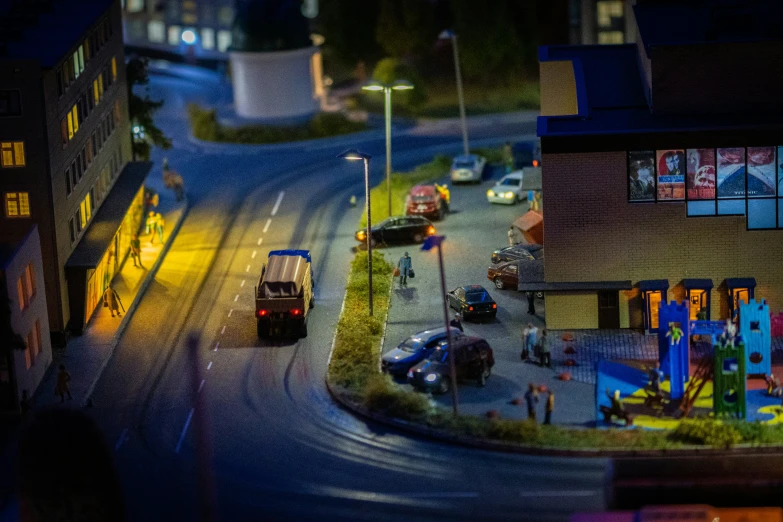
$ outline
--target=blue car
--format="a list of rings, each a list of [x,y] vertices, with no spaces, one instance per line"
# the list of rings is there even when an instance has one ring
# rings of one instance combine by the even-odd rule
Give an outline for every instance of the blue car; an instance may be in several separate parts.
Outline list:
[[[382,355],[382,370],[396,376],[404,376],[411,367],[428,357],[431,352],[437,347],[440,342],[446,339],[446,327],[441,327],[419,332],[411,336],[396,347]],[[454,327],[450,327],[451,335],[455,340],[457,336],[464,335],[461,331]]]

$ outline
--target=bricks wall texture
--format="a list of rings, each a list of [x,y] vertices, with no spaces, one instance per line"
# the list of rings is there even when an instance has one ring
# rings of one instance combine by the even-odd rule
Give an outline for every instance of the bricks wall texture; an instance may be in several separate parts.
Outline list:
[[[685,291],[681,284],[682,278],[712,278],[714,285],[711,298],[711,317],[714,321],[728,316],[727,290],[721,286],[726,277],[756,277],[756,298],[767,299],[773,312],[783,309],[783,231],[746,231],[745,217],[711,217],[687,218],[685,202],[668,203],[630,204],[627,200],[626,152],[615,152],[543,154],[543,191],[549,203],[544,218],[544,232],[546,249],[545,276],[547,282],[607,281],[632,280],[634,284],[647,279],[669,279],[669,299],[683,300]],[[629,327],[642,328],[642,304],[638,289],[622,293],[620,301],[628,300]],[[557,317],[572,313],[575,319],[581,316],[584,302],[576,298],[570,310],[557,310],[564,301],[555,296],[551,304],[547,299],[547,313]],[[552,328],[579,328],[560,324]]]

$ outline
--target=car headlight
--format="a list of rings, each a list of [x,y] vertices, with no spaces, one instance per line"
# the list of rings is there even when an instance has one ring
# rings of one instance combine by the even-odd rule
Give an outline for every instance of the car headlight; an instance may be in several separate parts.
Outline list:
[[[426,381],[431,383],[436,381],[438,377],[438,375],[434,373],[429,373],[425,378]]]
[[[487,195],[490,197],[494,197],[495,196],[495,192],[491,189],[487,191]]]
[[[507,199],[512,199],[514,197],[514,193],[512,192],[508,192],[504,194],[504,197]]]

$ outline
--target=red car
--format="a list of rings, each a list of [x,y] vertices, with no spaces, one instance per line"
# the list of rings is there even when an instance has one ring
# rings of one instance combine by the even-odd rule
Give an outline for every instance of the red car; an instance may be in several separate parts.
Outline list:
[[[446,206],[439,193],[433,185],[417,185],[412,188],[410,192],[406,197],[406,215],[416,215],[423,216],[432,220],[440,220],[446,212]]]

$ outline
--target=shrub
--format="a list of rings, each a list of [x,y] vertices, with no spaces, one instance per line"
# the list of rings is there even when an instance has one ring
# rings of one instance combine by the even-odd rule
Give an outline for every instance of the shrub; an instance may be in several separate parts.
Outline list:
[[[534,444],[539,442],[541,438],[541,431],[537,423],[532,420],[522,420],[492,419],[489,424],[488,437],[497,440],[527,444]]]
[[[207,110],[200,108],[197,104],[189,103],[187,110],[192,132],[194,137],[201,140],[208,141],[217,141],[218,135],[218,124],[216,118],[216,110]]]
[[[383,412],[391,416],[409,420],[421,418],[430,408],[429,402],[426,396],[415,392],[404,390],[392,381],[389,376],[377,374],[368,379],[363,391],[363,404],[372,411]]]
[[[504,163],[504,157],[502,148],[479,148],[475,149],[470,149],[471,154],[474,154],[482,156],[486,158],[488,164],[500,164]]]
[[[729,448],[742,441],[742,436],[733,425],[723,423],[714,419],[702,418],[684,419],[673,431],[669,433],[669,439],[675,441],[687,444],[696,444],[707,445],[719,448]]]

